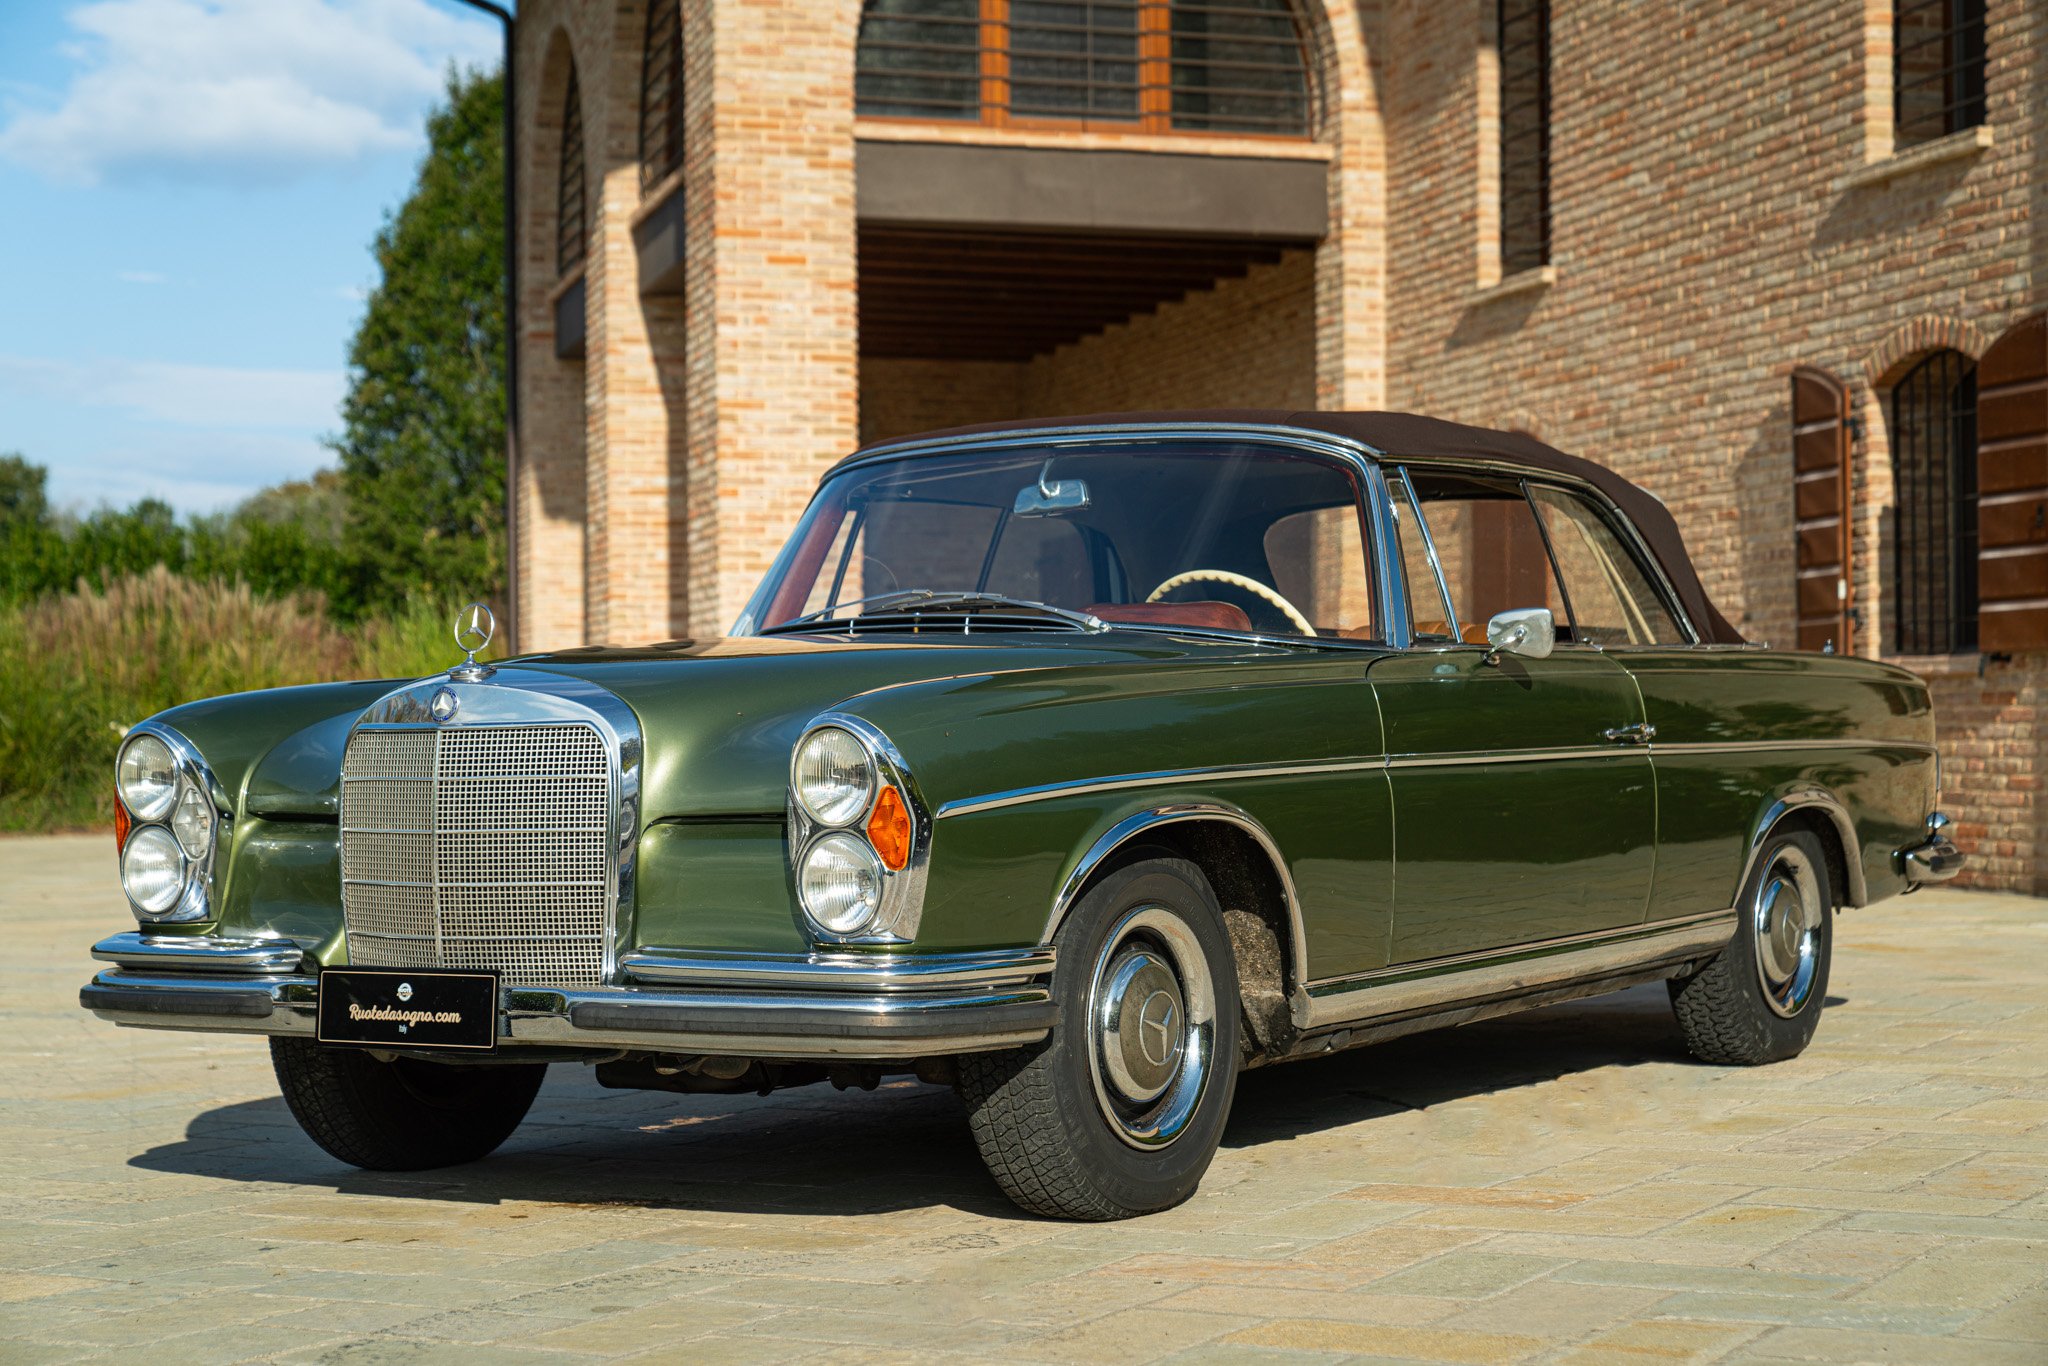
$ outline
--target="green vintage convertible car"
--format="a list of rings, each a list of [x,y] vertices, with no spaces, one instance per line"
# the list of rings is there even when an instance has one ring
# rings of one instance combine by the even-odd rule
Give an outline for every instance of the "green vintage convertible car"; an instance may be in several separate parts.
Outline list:
[[[1135,1216],[1186,1200],[1217,1150],[1240,1070],[1662,979],[1690,1048],[1709,1063],[1758,1064],[1798,1054],[1814,1035],[1828,982],[1834,911],[1952,877],[1962,862],[1941,818],[1929,692],[1913,674],[1869,660],[1747,646],[1711,605],[1661,503],[1609,471],[1522,437],[1403,415],[1239,411],[1105,417],[958,431],[866,448],[833,468],[730,637],[476,662],[491,625],[479,608],[462,620],[469,658],[435,678],[310,686],[191,702],[135,726],[117,759],[122,882],[139,929],[103,940],[81,1004],[117,1024],[267,1034],[283,1096],[312,1139],[340,1160],[373,1169],[422,1168],[483,1158],[521,1122],[549,1063],[584,1062],[606,1086],[735,1092],[906,1073],[955,1086],[995,1180],[1027,1210],[1087,1220]]]

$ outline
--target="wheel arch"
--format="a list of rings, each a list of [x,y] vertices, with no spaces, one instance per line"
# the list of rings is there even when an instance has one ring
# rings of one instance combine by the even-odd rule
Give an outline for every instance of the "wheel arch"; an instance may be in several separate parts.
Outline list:
[[[1306,981],[1306,949],[1298,894],[1279,847],[1263,824],[1229,803],[1203,801],[1161,805],[1128,815],[1106,830],[1079,856],[1056,896],[1040,942],[1049,943],[1079,899],[1103,876],[1145,851],[1158,850],[1194,863],[1207,877],[1222,909],[1238,972],[1241,1003],[1250,1028],[1249,1040],[1263,1052],[1277,1051],[1294,1037]]]
[[[1838,796],[1820,784],[1805,784],[1780,794],[1762,809],[1751,826],[1743,867],[1736,885],[1737,895],[1747,886],[1769,837],[1778,830],[1804,828],[1816,833],[1828,857],[1830,881],[1839,908],[1869,905],[1869,895],[1861,859],[1861,847],[1851,812]]]

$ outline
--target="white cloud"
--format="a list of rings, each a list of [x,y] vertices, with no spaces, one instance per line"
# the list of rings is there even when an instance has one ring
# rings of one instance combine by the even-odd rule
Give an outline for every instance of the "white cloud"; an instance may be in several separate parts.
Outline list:
[[[159,285],[167,282],[167,277],[161,272],[142,270],[121,270],[116,273],[116,278],[122,282],[141,285]]]
[[[0,131],[0,155],[58,180],[80,183],[162,177],[248,183],[289,179],[315,169],[419,144],[421,112],[441,91],[449,58],[462,65],[495,65],[502,41],[495,22],[439,9],[425,0],[95,0],[71,10],[66,20],[83,37],[63,49],[78,67],[68,87],[42,107],[17,112]]]
[[[201,366],[166,362],[110,360],[86,363],[0,355],[0,392],[82,406],[123,409],[137,417],[165,423],[221,429],[296,431],[312,436],[338,427],[338,408],[347,383],[344,371],[276,370]]]
[[[334,463],[334,453],[310,438],[268,433],[182,430],[127,432],[84,443],[49,460],[51,500],[56,506],[83,513],[102,505],[125,507],[144,497],[160,498],[187,514],[233,506],[263,487],[303,477]]]

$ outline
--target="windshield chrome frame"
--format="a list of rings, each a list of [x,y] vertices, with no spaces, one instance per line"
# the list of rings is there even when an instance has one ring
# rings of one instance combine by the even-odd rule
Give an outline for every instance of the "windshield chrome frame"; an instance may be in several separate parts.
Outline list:
[[[1386,455],[1370,446],[1335,435],[1279,424],[1163,423],[1086,425],[926,438],[912,438],[857,453],[833,465],[822,477],[798,524],[808,517],[827,484],[839,474],[871,465],[933,456],[988,451],[1021,451],[1042,448],[1148,443],[1187,438],[1256,443],[1322,457],[1344,467],[1356,480],[1364,529],[1372,536],[1367,568],[1373,577],[1383,639],[1367,641],[1141,623],[1108,622],[1113,630],[1212,638],[1270,645],[1344,650],[1405,648],[1410,642],[1400,565],[1389,558],[1390,500],[1380,466]],[[770,586],[779,583],[793,558],[797,541],[793,530],[734,626],[733,635],[761,634],[760,617],[770,601]]]

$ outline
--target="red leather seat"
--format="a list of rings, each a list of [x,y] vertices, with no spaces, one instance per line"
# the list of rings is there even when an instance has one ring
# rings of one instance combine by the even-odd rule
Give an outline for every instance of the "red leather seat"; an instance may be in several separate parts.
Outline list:
[[[1103,603],[1089,606],[1086,611],[1106,622],[1181,626],[1250,632],[1252,625],[1246,613],[1236,605],[1219,601],[1195,601],[1174,603]]]

